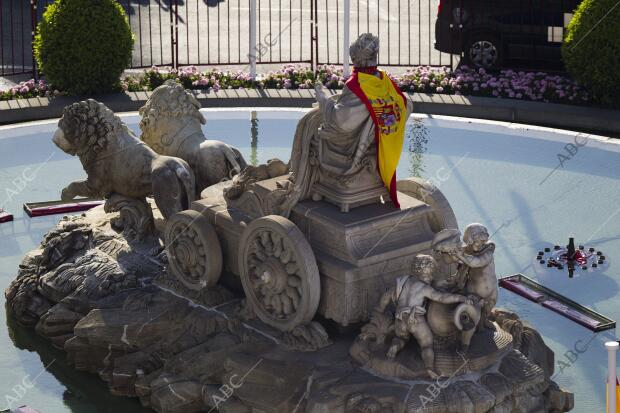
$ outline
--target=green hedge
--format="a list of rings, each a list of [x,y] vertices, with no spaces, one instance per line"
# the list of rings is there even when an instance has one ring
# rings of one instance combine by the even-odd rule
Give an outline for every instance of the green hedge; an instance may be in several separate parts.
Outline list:
[[[48,6],[38,27],[38,31],[34,44],[36,60],[48,82],[53,84],[59,89],[74,94],[104,93],[118,88],[120,75],[130,65],[134,39],[126,16],[122,7],[114,0],[57,0]]]
[[[565,65],[570,74],[593,95],[594,99],[601,103],[614,106],[620,106],[620,6],[617,0],[583,0],[579,6],[568,28],[562,49]]]

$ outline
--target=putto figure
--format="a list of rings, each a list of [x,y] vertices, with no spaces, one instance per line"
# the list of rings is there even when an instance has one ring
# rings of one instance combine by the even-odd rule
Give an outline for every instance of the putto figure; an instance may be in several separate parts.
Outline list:
[[[498,294],[498,284],[495,271],[494,258],[495,244],[489,241],[489,235],[486,227],[478,223],[472,223],[466,227],[463,234],[464,248],[462,250],[454,250],[451,254],[468,268],[466,278],[466,289],[467,293],[476,295],[483,300],[481,315],[481,321],[479,326],[483,325],[487,328],[493,328],[493,324],[488,318],[497,302]]]
[[[396,280],[396,286],[385,293],[381,299],[378,309],[382,314],[391,303],[395,304],[395,336],[387,354],[388,358],[395,358],[398,353],[405,345],[411,336],[415,338],[420,346],[422,359],[430,377],[434,378],[438,376],[434,369],[433,334],[426,320],[426,303],[428,299],[446,304],[463,303],[471,303],[469,299],[463,295],[440,292],[431,286],[437,265],[432,256],[420,254],[416,256],[413,265],[414,276],[409,275],[400,277]]]

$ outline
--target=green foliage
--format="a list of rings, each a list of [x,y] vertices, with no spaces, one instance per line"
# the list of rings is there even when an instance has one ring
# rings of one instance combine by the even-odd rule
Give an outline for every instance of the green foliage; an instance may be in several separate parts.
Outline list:
[[[562,53],[566,67],[572,77],[588,90],[598,102],[609,105],[620,106],[620,7],[616,0],[583,0],[579,6],[568,28],[562,48]]]
[[[130,63],[134,39],[126,16],[121,6],[114,0],[57,0],[48,6],[39,25],[34,45],[36,60],[47,80],[61,90],[74,94],[102,93],[118,89],[120,75]]]

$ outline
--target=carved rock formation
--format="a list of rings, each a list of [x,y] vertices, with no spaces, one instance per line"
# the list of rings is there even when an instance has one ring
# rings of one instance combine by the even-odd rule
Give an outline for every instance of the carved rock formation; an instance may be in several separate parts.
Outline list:
[[[307,412],[311,413],[388,412],[567,412],[572,406],[572,395],[561,390],[549,379],[553,366],[553,354],[534,330],[524,325],[513,313],[495,311],[495,317],[502,330],[512,335],[512,348],[490,366],[476,373],[433,381],[421,380],[396,380],[374,374],[350,357],[351,338],[346,335],[329,336],[315,321],[284,333],[264,324],[249,312],[239,310],[241,295],[221,286],[208,291],[188,291],[165,276],[166,257],[156,239],[128,240],[112,228],[109,221],[119,214],[105,214],[101,206],[82,216],[66,218],[47,234],[40,247],[25,257],[14,280],[6,291],[8,307],[19,322],[36,327],[36,332],[64,351],[75,368],[95,374],[107,383],[113,394],[139,398],[142,404],[160,412],[193,412],[215,410],[222,412]],[[378,323],[375,333],[382,334],[384,328]]]

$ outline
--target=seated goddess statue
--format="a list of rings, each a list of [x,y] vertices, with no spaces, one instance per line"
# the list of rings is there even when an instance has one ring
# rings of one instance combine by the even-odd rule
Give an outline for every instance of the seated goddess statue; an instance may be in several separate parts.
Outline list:
[[[290,162],[296,202],[311,197],[316,200],[325,199],[340,206],[344,212],[356,206],[380,201],[380,197],[389,194],[392,201],[397,207],[395,170],[402,150],[405,124],[413,108],[412,101],[400,91],[385,72],[377,69],[377,61],[380,39],[367,32],[361,35],[350,47],[350,55],[355,69],[347,82],[341,95],[331,96],[321,83],[315,86],[318,106],[303,117],[298,124]]]
[[[350,47],[350,54],[354,69],[341,94],[332,96],[321,83],[315,87],[318,104],[301,119],[297,126],[289,166],[290,175],[279,180],[276,190],[260,197],[261,210],[287,217],[298,202],[311,198],[317,201],[323,199],[336,205],[344,212],[361,205],[391,200],[395,207],[399,207],[396,189],[396,168],[403,148],[405,124],[414,107],[411,100],[402,93],[386,73],[376,68],[380,39],[368,33],[361,35]],[[233,188],[227,191],[227,201],[239,205],[235,198],[248,191],[247,183],[256,182],[256,171],[249,168],[233,181]]]

